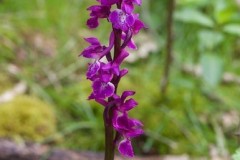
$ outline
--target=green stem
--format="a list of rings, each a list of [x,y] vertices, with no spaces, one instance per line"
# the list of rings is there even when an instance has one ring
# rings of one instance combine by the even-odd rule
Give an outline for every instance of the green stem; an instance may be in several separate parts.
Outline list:
[[[164,69],[163,75],[161,83],[161,92],[164,97],[167,91],[167,87],[169,82],[169,78],[170,70],[172,64],[173,56],[172,49],[173,51],[173,17],[175,9],[175,0],[170,0],[168,1],[167,16],[167,34],[166,51],[166,57]]]
[[[114,134],[114,130],[112,124],[113,112],[113,108],[116,106],[106,106],[104,113],[104,117],[105,135],[105,160],[114,160],[114,156],[115,144],[114,140],[115,140]],[[114,54],[113,61],[120,55],[121,51],[121,39],[122,31],[118,29],[114,29],[113,27],[114,37]],[[115,76],[114,76],[111,82],[114,84],[115,88],[115,94],[117,93],[117,89],[120,78],[121,77]],[[117,4],[117,8],[120,9],[121,7],[122,0],[120,0]],[[108,102],[111,102],[112,100],[111,96],[108,100]]]
[[[114,155],[115,145],[113,140],[114,138],[114,132],[112,124],[112,121],[113,111],[111,106],[107,106],[107,107],[104,112],[104,117],[105,133],[105,156],[104,160],[114,160]]]
[[[113,29],[114,33],[114,37],[115,35],[114,40],[114,61],[116,59],[121,52],[121,39],[122,31],[118,29]]]
[[[115,142],[114,143],[115,137],[114,130],[112,125],[113,111],[113,110],[115,106],[106,106],[103,117],[104,118],[105,134],[105,160],[114,160]],[[115,39],[114,37],[114,56],[113,60],[114,60],[118,57],[121,52],[121,34],[122,34],[121,30],[112,29],[114,30]],[[119,81],[119,77],[118,76],[114,76],[111,82],[114,84],[115,88],[115,93],[117,93],[117,89]],[[110,102],[114,99],[110,97],[107,102]]]

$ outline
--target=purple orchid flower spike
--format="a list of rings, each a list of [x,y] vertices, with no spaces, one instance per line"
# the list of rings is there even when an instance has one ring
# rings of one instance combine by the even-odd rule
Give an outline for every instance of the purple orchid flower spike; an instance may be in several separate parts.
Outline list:
[[[129,117],[128,112],[136,107],[138,104],[134,99],[129,97],[134,95],[135,91],[124,91],[121,96],[118,95],[117,90],[118,89],[120,80],[128,73],[128,68],[121,69],[121,65],[129,55],[129,53],[126,49],[126,47],[132,49],[137,49],[137,47],[133,40],[133,36],[137,34],[141,29],[146,28],[143,22],[139,19],[139,15],[134,12],[134,5],[141,5],[141,0],[96,0],[100,4],[91,6],[86,10],[90,10],[90,17],[87,21],[87,26],[91,29],[97,28],[99,25],[99,19],[105,19],[111,23],[112,29],[109,39],[109,43],[108,46],[102,45],[96,37],[85,38],[85,41],[89,43],[89,46],[82,51],[80,55],[86,58],[94,60],[88,65],[86,76],[88,80],[92,81],[92,92],[88,98],[90,100],[94,100],[98,103],[104,106],[104,111],[105,137],[106,141],[105,148],[105,160],[114,160],[114,150],[117,144],[118,151],[125,157],[133,157],[134,155],[131,139],[142,134],[143,134],[142,123],[138,120]]]

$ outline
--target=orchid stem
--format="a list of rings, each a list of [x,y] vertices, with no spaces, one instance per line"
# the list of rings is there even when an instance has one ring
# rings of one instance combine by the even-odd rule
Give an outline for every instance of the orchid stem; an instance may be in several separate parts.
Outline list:
[[[115,143],[114,130],[112,125],[113,111],[114,106],[106,106],[103,117],[104,117],[105,133],[105,160],[114,160]],[[121,34],[122,34],[121,30],[112,29],[114,30],[114,60],[118,57],[121,52]],[[114,84],[115,88],[115,94],[116,94],[119,81],[119,77],[117,76],[113,78],[112,83]],[[108,100],[109,102],[112,100],[111,96]]]
[[[112,124],[112,118],[113,114],[112,110],[113,111],[111,106],[107,106],[105,109],[103,117],[104,117],[105,133],[105,156],[104,160],[114,160],[114,152],[115,148],[114,139],[114,132]]]

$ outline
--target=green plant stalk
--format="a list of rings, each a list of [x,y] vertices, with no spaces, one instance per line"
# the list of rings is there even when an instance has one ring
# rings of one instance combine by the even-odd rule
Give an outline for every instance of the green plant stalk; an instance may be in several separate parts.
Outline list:
[[[105,134],[105,156],[104,160],[114,160],[114,152],[115,148],[114,139],[114,130],[112,124],[112,119],[113,111],[111,106],[109,106],[105,108],[104,114],[104,118]]]
[[[117,133],[115,138],[115,133],[112,124],[113,113],[114,105],[111,106],[106,106],[103,117],[104,118],[105,134],[105,160],[114,160],[115,142],[116,139],[118,134]],[[121,52],[121,34],[122,34],[121,30],[119,30],[113,29],[114,33],[114,60],[118,57]],[[120,81],[120,77],[117,76],[112,79],[114,80],[110,81],[114,84],[115,88],[115,94],[117,93],[117,89],[119,81]],[[108,100],[109,102],[113,100],[111,97]]]
[[[174,35],[173,30],[173,17],[175,9],[175,0],[170,0],[168,1],[167,16],[167,34],[166,51],[166,56],[164,70],[163,76],[161,82],[160,90],[163,96],[165,96],[166,92],[167,92],[167,88],[169,81],[170,68],[171,68],[173,57],[173,38]]]

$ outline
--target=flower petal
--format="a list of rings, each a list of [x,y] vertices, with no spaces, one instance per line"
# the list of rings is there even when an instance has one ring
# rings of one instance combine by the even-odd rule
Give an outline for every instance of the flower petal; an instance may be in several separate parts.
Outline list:
[[[120,77],[122,77],[126,75],[128,73],[128,69],[124,68],[126,69],[122,69],[120,72]]]
[[[126,157],[130,157],[130,158],[134,156],[132,145],[130,140],[126,139],[123,139],[119,144],[118,149],[121,154]]]
[[[88,37],[90,38],[85,38],[83,39],[92,45],[99,45],[100,46],[101,45],[98,39],[94,37]]]
[[[131,96],[135,94],[135,91],[125,91],[123,92],[121,97],[122,101],[126,101],[124,100],[129,96]]]
[[[88,70],[86,74],[87,78],[90,79],[94,76],[96,75],[100,68],[100,64],[97,60],[95,63],[91,64],[88,68]]]
[[[90,6],[87,10],[91,11],[90,16],[94,17],[103,18],[107,18],[109,16],[110,12],[110,6],[102,5],[92,5],[94,6]]]
[[[135,4],[136,3],[137,5],[141,5],[142,4],[142,0],[133,0]]]
[[[98,18],[96,17],[92,17],[88,19],[87,22],[87,26],[91,29],[97,28],[99,24],[98,22]]]
[[[112,5],[120,1],[118,0],[100,0],[100,1],[102,5]],[[98,0],[98,1],[99,1],[99,0]]]
[[[124,111],[128,111],[132,109],[133,108],[139,104],[135,101],[135,100],[131,98],[132,99],[126,100],[126,101],[121,107]]]
[[[140,20],[139,19],[138,17],[140,16],[137,14],[135,14],[134,17],[135,17],[135,21],[132,27],[133,33],[133,34],[137,34],[142,28],[146,28],[145,24]]]
[[[122,50],[120,54],[116,59],[114,62],[114,65],[118,65],[118,67],[129,54],[127,51],[123,50]]]
[[[94,93],[95,98],[100,98],[104,99],[113,95],[115,90],[115,86],[110,82],[107,83],[102,81],[99,79],[98,79],[94,81],[92,86],[93,90],[93,95]]]
[[[123,1],[122,5],[122,9],[127,13],[131,13],[134,9],[133,3],[132,3],[127,0]]]

